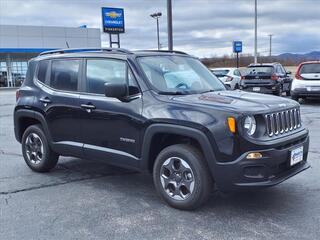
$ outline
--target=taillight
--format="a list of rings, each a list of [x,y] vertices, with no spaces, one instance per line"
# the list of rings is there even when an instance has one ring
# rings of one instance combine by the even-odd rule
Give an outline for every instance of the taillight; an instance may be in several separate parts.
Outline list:
[[[16,100],[17,102],[20,96],[20,90],[17,90],[16,93]]]
[[[295,79],[299,80],[303,80],[302,76],[300,74],[300,70],[303,64],[300,64],[297,69],[295,76]]]
[[[272,74],[271,76],[271,80],[278,80],[279,77],[275,74]]]
[[[244,80],[246,78],[243,76],[241,76],[241,80]]]
[[[232,81],[234,79],[230,76],[229,75],[225,81],[228,82]]]

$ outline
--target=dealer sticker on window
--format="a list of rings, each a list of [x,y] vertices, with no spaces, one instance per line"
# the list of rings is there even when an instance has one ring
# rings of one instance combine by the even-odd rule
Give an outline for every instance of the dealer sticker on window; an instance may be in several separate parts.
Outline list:
[[[291,153],[290,166],[292,166],[302,161],[303,159],[303,146],[297,148],[292,150]]]

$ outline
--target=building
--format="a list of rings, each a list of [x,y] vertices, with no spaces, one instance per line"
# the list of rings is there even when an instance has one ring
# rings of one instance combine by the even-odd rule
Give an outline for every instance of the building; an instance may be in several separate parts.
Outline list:
[[[64,27],[31,26],[4,25],[0,25],[0,87],[19,87],[25,78],[28,60],[44,51],[62,48],[85,48],[90,47],[97,48],[101,48],[101,38],[100,29],[96,28],[87,28],[84,26],[78,28]]]

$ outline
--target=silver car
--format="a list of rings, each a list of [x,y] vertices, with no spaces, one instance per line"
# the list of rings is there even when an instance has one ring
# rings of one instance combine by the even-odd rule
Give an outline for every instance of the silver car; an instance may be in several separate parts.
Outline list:
[[[239,89],[241,78],[241,73],[239,69],[237,68],[211,68],[210,71],[217,77],[226,85],[230,87],[232,89]]]

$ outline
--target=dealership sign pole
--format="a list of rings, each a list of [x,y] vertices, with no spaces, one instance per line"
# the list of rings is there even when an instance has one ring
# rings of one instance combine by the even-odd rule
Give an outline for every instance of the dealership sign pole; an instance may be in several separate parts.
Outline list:
[[[239,68],[239,53],[243,52],[242,51],[242,41],[233,41],[233,52],[236,53],[236,67]]]
[[[120,48],[120,33],[124,33],[125,31],[124,16],[124,9],[120,8],[116,8],[102,7],[102,22],[103,32],[110,34],[109,35],[109,40],[111,49],[113,45],[113,44],[117,44],[118,48]],[[116,35],[118,40],[114,41],[113,41],[112,35]]]

